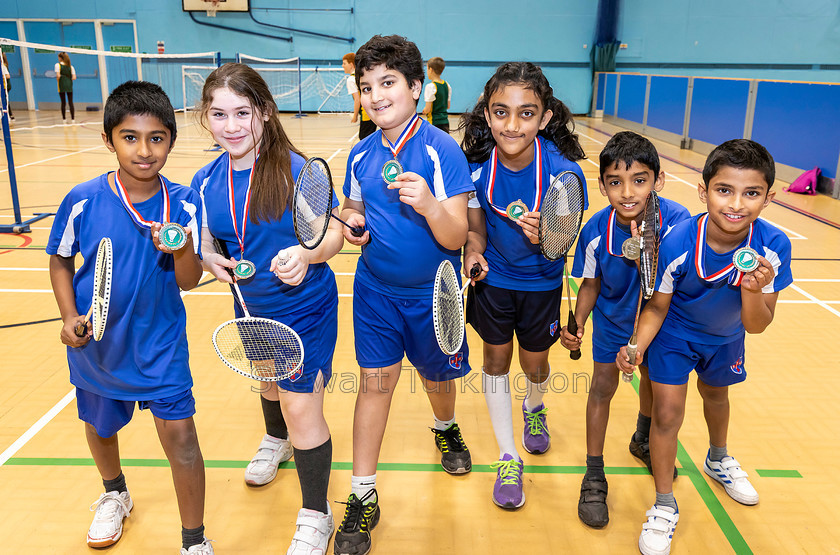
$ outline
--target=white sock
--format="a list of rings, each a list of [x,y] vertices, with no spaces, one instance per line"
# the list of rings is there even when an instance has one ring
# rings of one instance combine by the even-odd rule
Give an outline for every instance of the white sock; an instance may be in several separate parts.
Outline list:
[[[361,500],[365,495],[376,487],[376,474],[368,476],[351,476],[351,493],[356,495]],[[367,501],[371,502],[376,501],[375,496]]]
[[[526,379],[526,397],[524,401],[524,406],[529,412],[533,412],[536,408],[542,404],[544,395],[547,390],[550,373],[549,369],[549,374],[543,382],[539,384],[536,384]]]
[[[439,420],[435,415],[434,420],[434,426],[436,430],[444,431],[450,427],[456,420],[454,415],[452,419],[445,421]]]
[[[482,371],[482,386],[490,418],[500,451],[500,459],[507,453],[517,460],[521,460],[516,449],[513,433],[512,408],[508,374],[497,376],[491,376]]]

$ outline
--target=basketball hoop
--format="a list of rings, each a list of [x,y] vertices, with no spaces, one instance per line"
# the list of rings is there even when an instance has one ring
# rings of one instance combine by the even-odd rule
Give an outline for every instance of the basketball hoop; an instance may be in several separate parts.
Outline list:
[[[203,0],[207,5],[206,13],[207,17],[216,17],[216,13],[218,8],[219,0]]]

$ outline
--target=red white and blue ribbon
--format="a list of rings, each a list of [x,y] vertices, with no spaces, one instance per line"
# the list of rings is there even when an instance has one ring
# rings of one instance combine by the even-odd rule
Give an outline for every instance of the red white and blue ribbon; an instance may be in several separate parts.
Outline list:
[[[251,188],[255,167],[259,156],[259,152],[257,152],[248,178],[248,182],[242,216],[242,232],[240,234],[236,216],[233,177],[233,164],[229,153],[228,156],[228,188],[229,210],[234,230],[240,246],[240,259],[244,259],[244,255],[245,249],[244,244],[244,240],[248,217],[248,213],[250,201]]]
[[[606,240],[608,253],[613,256],[620,257],[624,256],[622,252],[613,252],[613,245],[615,233],[614,230],[616,225],[615,220],[616,222],[617,211],[613,208],[608,219],[607,228],[607,235]],[[661,207],[659,210],[660,230],[662,227],[662,223],[663,221]]]
[[[117,194],[126,210],[132,219],[139,227],[150,229],[154,221],[148,221],[143,218],[133,205],[123,184],[120,178],[119,169],[115,173],[115,179]],[[163,194],[163,203],[162,208],[161,223],[167,223],[169,220],[170,206],[169,194],[162,177],[158,174]]]
[[[485,190],[485,195],[490,206],[500,217],[507,217],[507,212],[505,208],[501,208],[492,203],[493,193],[494,189],[498,163],[497,148],[494,147],[491,154],[490,172]],[[538,137],[535,140],[535,146],[534,150],[536,171],[536,181],[533,208],[528,211],[535,212],[539,211],[542,195],[543,188],[542,181],[542,161],[541,144]]]
[[[393,155],[394,159],[397,159],[398,154],[412,135],[415,129],[420,125],[421,121],[417,113],[414,113],[412,117],[400,135],[395,143],[391,143],[390,141],[386,136],[385,138]]]
[[[727,277],[730,284],[740,286],[744,273],[736,269],[733,261],[720,270],[710,275],[706,274],[704,266],[704,256],[706,244],[706,236],[708,217],[708,212],[700,217],[698,224],[698,229],[695,250],[695,265],[698,275],[707,282],[712,283]],[[745,246],[750,246],[753,234],[754,226],[751,222]]]

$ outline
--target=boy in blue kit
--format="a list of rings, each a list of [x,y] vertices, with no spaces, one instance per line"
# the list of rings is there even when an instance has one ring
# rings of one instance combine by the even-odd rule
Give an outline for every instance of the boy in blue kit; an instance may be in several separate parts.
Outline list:
[[[213,554],[213,548],[204,535],[203,517],[205,488],[204,465],[192,416],[195,412],[185,327],[186,315],[179,291],[194,288],[202,274],[195,237],[200,228],[200,199],[195,191],[168,181],[159,174],[177,137],[174,111],[164,91],[153,83],[130,81],[119,86],[110,94],[104,109],[104,143],[117,157],[119,169],[74,187],[64,199],[56,215],[48,243],[51,281],[63,322],[61,341],[67,345],[71,384],[75,385],[79,418],[85,422],[86,439],[106,490],[93,505],[95,515],[87,536],[89,547],[105,547],[120,540],[123,522],[134,506],[121,469],[117,432],[131,420],[135,402],[152,413],[161,443],[170,462],[182,523],[182,554]],[[79,338],[74,332],[90,305],[96,252],[101,237],[111,238],[114,256],[111,296],[106,330],[100,341],[91,342],[91,331]],[[173,252],[159,242],[161,222],[177,222],[186,229],[187,245]],[[74,275],[76,254],[81,253],[85,261]]]
[[[621,244],[631,236],[631,227],[639,225],[644,215],[645,204],[650,191],[661,191],[664,185],[664,176],[657,151],[650,141],[634,132],[624,131],[616,134],[609,140],[600,154],[599,190],[608,198],[610,205],[593,215],[582,229],[577,244],[572,275],[584,280],[578,292],[575,313],[578,331],[575,337],[563,326],[561,341],[570,350],[579,349],[589,315],[593,316],[592,346],[594,366],[586,413],[587,470],[582,481],[578,509],[579,518],[589,526],[602,529],[609,522],[609,513],[606,501],[608,486],[604,470],[603,453],[611,400],[620,381],[614,354],[631,337],[639,293],[639,274],[636,262],[623,257]],[[640,365],[639,408],[637,429],[630,441],[630,452],[641,460],[651,469],[648,441],[650,431],[651,391],[646,368]],[[661,235],[666,235],[675,224],[689,217],[688,211],[676,202],[660,197]]]
[[[642,554],[668,554],[679,514],[672,487],[672,474],[677,448],[677,435],[684,417],[688,378],[692,369],[696,370],[711,446],[704,463],[704,472],[723,485],[728,496],[745,505],[757,505],[758,495],[738,461],[726,453],[729,418],[728,387],[746,379],[744,333],[761,333],[772,321],[779,292],[792,283],[790,241],[781,231],[758,217],[773,199],[774,160],[763,146],[750,140],[738,139],[722,143],[707,158],[697,193],[709,211],[679,223],[664,240],[660,249],[656,291],[641,313],[638,332],[638,353],[635,361],[629,361],[624,346],[617,354],[616,363],[623,372],[630,372],[646,353],[653,397],[650,447],[657,500],[647,515],[638,543]]]
[[[448,357],[437,347],[432,320],[432,286],[440,262],[448,258],[456,268],[460,268],[459,251],[467,238],[467,196],[473,189],[464,155],[452,137],[417,117],[416,108],[424,78],[422,59],[416,45],[399,36],[374,36],[356,52],[356,77],[361,95],[361,104],[380,129],[355,145],[350,153],[343,191],[346,197],[341,217],[352,226],[365,226],[366,232],[358,238],[345,231],[346,240],[362,247],[354,285],[354,329],[356,354],[362,377],[354,414],[352,493],[335,540],[335,554],[365,554],[372,548],[370,532],[378,522],[380,513],[376,488],[376,468],[394,389],[399,379],[404,353],[416,368],[431,403],[435,420],[433,431],[444,471],[458,475],[471,471],[471,458],[455,421],[455,387],[453,381],[469,372],[467,341],[460,352]]]

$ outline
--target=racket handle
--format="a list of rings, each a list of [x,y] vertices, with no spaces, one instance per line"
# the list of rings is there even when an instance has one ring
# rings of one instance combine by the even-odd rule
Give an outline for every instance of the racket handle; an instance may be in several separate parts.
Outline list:
[[[470,278],[476,278],[481,272],[481,268],[480,264],[476,263],[475,263],[470,270]]]
[[[365,232],[365,228],[362,226],[352,226],[343,220],[331,213],[332,217],[344,225],[349,229],[350,229],[351,233],[354,237],[361,237]]]
[[[577,335],[578,327],[574,315],[570,310],[567,325],[567,329],[571,335]],[[579,348],[574,350],[570,351],[570,359],[577,360],[581,358],[581,352]]]
[[[88,322],[89,322],[92,315],[93,309],[93,301],[87,313],[83,322],[79,324],[75,327],[74,331],[77,337],[83,337],[86,335]]]
[[[637,344],[634,342],[632,342],[627,344],[627,350],[626,350],[630,363],[635,366],[635,362],[637,354]],[[628,383],[632,381],[633,377],[633,373],[621,372],[623,381]]]

